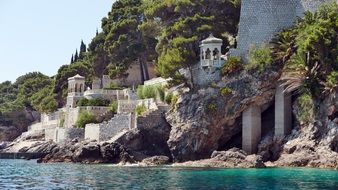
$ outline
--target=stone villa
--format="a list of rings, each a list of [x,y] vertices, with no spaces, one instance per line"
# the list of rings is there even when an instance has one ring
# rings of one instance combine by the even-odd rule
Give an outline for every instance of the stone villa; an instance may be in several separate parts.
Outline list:
[[[137,121],[143,117],[137,117],[135,113],[136,106],[143,105],[146,107],[146,114],[149,114],[153,112],[157,113],[158,105],[154,99],[137,100],[135,92],[130,89],[116,90],[107,89],[112,81],[108,76],[103,76],[102,79],[94,79],[91,88],[85,86],[85,78],[79,75],[77,75],[68,79],[68,93],[66,106],[53,113],[41,115],[41,122],[34,124],[30,126],[28,132],[44,131],[46,141],[51,140],[55,142],[59,142],[68,141],[76,138],[79,139],[91,139],[100,141],[107,140],[126,129],[137,128]],[[110,116],[107,114],[111,114],[109,107],[99,106],[77,106],[77,102],[82,98],[91,99],[95,99],[99,98],[111,101],[117,101],[118,105],[117,114]],[[79,116],[82,111],[88,111],[94,114],[99,122],[104,118],[111,117],[110,121],[103,122],[99,124],[88,124],[84,129],[76,128],[75,125]],[[160,79],[154,80],[154,79],[147,82],[148,85],[153,85],[158,83]],[[161,79],[160,82],[164,82]]]

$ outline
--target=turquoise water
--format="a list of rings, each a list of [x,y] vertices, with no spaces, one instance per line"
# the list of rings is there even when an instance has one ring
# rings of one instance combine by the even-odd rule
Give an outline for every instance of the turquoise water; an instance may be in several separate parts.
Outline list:
[[[315,189],[327,189],[338,190],[338,171],[333,170],[315,169],[279,169],[275,168],[267,169],[202,169],[180,168],[166,167],[152,168],[118,167],[107,165],[99,165],[61,164],[38,164],[34,161],[16,160],[0,160],[0,189],[94,189],[195,189],[257,189],[262,190],[269,189],[304,189],[308,190]]]

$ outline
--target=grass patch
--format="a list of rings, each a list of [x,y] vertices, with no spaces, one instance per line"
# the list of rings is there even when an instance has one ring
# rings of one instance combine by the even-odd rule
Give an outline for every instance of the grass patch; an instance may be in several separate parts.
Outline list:
[[[143,105],[138,105],[135,109],[136,114],[139,116],[140,116],[144,113],[145,113],[147,109],[145,105],[141,104]]]

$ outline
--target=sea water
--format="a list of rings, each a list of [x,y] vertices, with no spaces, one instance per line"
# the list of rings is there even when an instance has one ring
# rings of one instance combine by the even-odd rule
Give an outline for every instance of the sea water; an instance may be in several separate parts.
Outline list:
[[[15,160],[0,160],[0,189],[83,189],[194,189],[256,189],[260,190],[283,189],[304,189],[308,190],[315,189],[327,189],[338,190],[338,171],[334,170],[320,169],[294,168],[278,168],[256,169],[212,169],[167,167],[121,167],[110,165],[95,165],[73,164],[62,163],[52,164],[39,164],[35,161]]]

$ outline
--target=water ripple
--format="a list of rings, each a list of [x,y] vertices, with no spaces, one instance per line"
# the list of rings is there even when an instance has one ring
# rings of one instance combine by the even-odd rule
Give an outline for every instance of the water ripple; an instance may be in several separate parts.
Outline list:
[[[30,189],[34,190],[39,189],[43,190],[52,189],[136,189],[211,189],[257,189],[261,190],[280,189],[327,189],[338,190],[338,171],[333,170],[313,169],[284,169],[280,168],[260,169],[204,169],[161,167],[155,168],[119,167],[108,165],[92,165],[70,164],[61,163],[55,164],[38,164],[34,161],[14,160],[0,160],[0,189]]]

